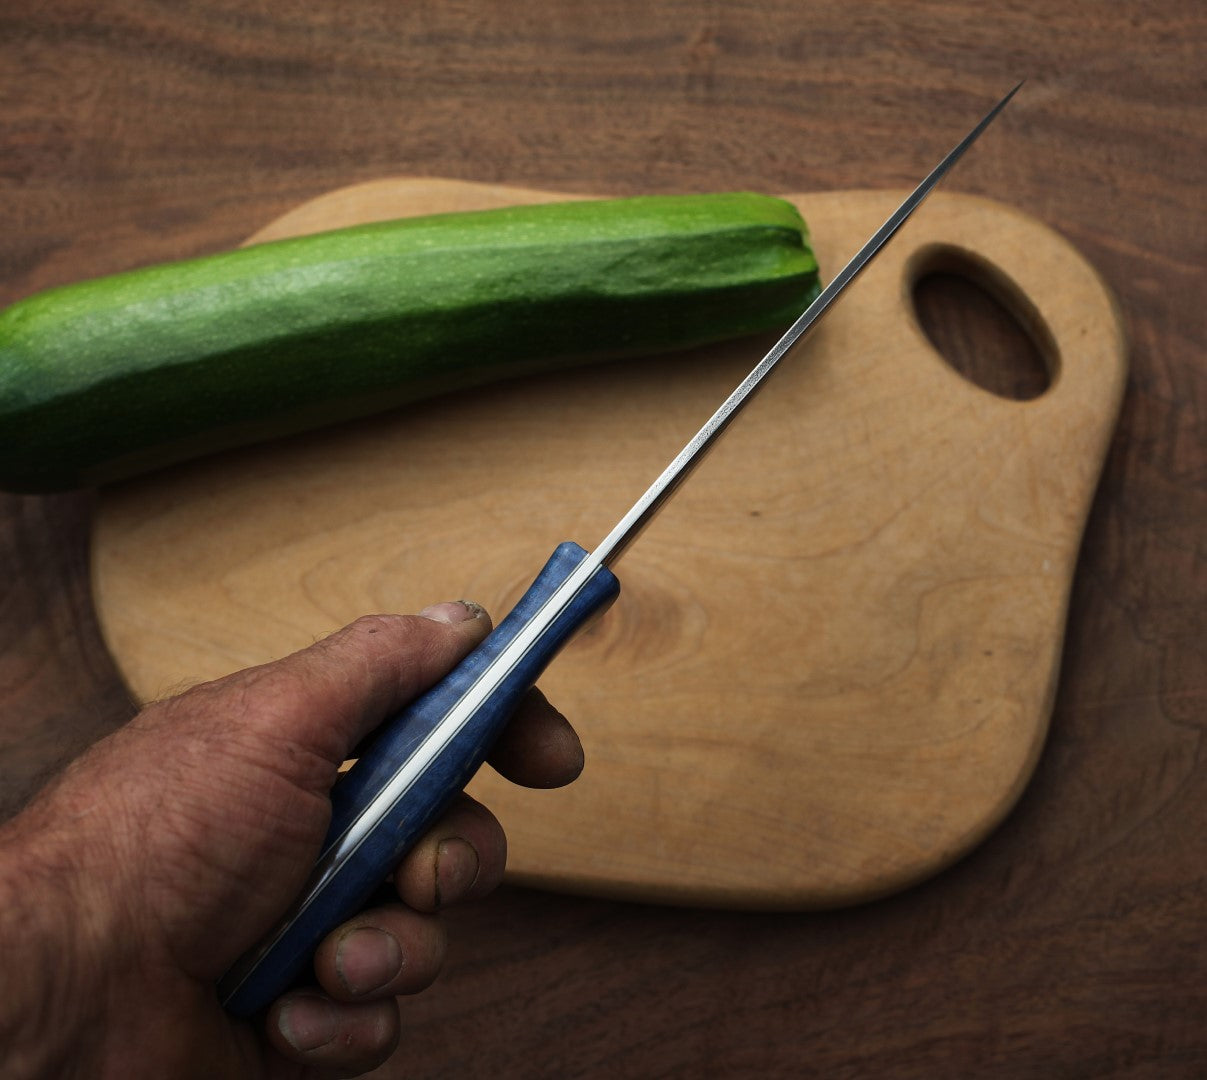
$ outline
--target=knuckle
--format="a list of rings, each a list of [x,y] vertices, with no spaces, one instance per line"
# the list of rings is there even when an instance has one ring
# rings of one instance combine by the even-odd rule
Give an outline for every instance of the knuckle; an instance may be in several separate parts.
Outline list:
[[[358,636],[367,636],[381,633],[395,634],[413,629],[413,619],[407,616],[392,614],[373,613],[359,616],[347,628],[348,633]]]

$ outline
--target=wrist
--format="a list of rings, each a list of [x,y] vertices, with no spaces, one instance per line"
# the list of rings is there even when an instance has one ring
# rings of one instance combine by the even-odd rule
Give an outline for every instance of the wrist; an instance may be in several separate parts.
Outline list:
[[[0,998],[0,1045],[5,1047],[5,1075],[17,1078],[68,1077],[74,1074],[68,1062],[88,1061],[94,1056],[88,1051],[103,1042],[106,994],[103,982],[104,963],[96,942],[103,940],[104,909],[87,895],[68,846],[36,827],[37,812],[32,809],[0,828],[0,941],[3,945],[5,992]]]

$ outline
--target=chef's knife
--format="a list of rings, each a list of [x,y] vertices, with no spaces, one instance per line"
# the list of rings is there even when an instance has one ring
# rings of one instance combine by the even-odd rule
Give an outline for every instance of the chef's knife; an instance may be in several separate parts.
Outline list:
[[[219,995],[228,1012],[246,1016],[263,1009],[304,975],[320,942],[334,928],[359,911],[407,852],[474,775],[520,700],[558,651],[590,618],[604,610],[619,593],[619,581],[608,569],[699,461],[777,364],[870,261],[1017,92],[1016,85],[928,175],[788,329],[592,553],[569,541],[558,547],[527,592],[497,628],[443,680],[379,728],[332,790],[333,818],[315,868],[292,907],[266,937],[235,964],[219,983]]]

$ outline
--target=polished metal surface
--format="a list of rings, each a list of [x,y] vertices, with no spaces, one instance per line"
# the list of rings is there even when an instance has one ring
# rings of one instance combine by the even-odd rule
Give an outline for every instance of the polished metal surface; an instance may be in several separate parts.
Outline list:
[[[820,318],[912,214],[943,177],[979,137],[1022,86],[1021,81],[994,106],[913,191],[822,291],[706,422],[595,550],[588,561],[604,565],[613,564],[694,468],[784,356]]]

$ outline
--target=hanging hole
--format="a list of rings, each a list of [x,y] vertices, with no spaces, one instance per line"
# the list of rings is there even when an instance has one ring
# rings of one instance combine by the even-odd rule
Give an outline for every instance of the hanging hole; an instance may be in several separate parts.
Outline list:
[[[1057,371],[1057,351],[1048,329],[1032,303],[999,270],[970,253],[949,246],[938,246],[918,252],[911,261],[909,276],[912,305],[916,319],[934,348],[954,370],[977,386],[1003,398],[1019,401],[1033,400],[1048,390]]]

